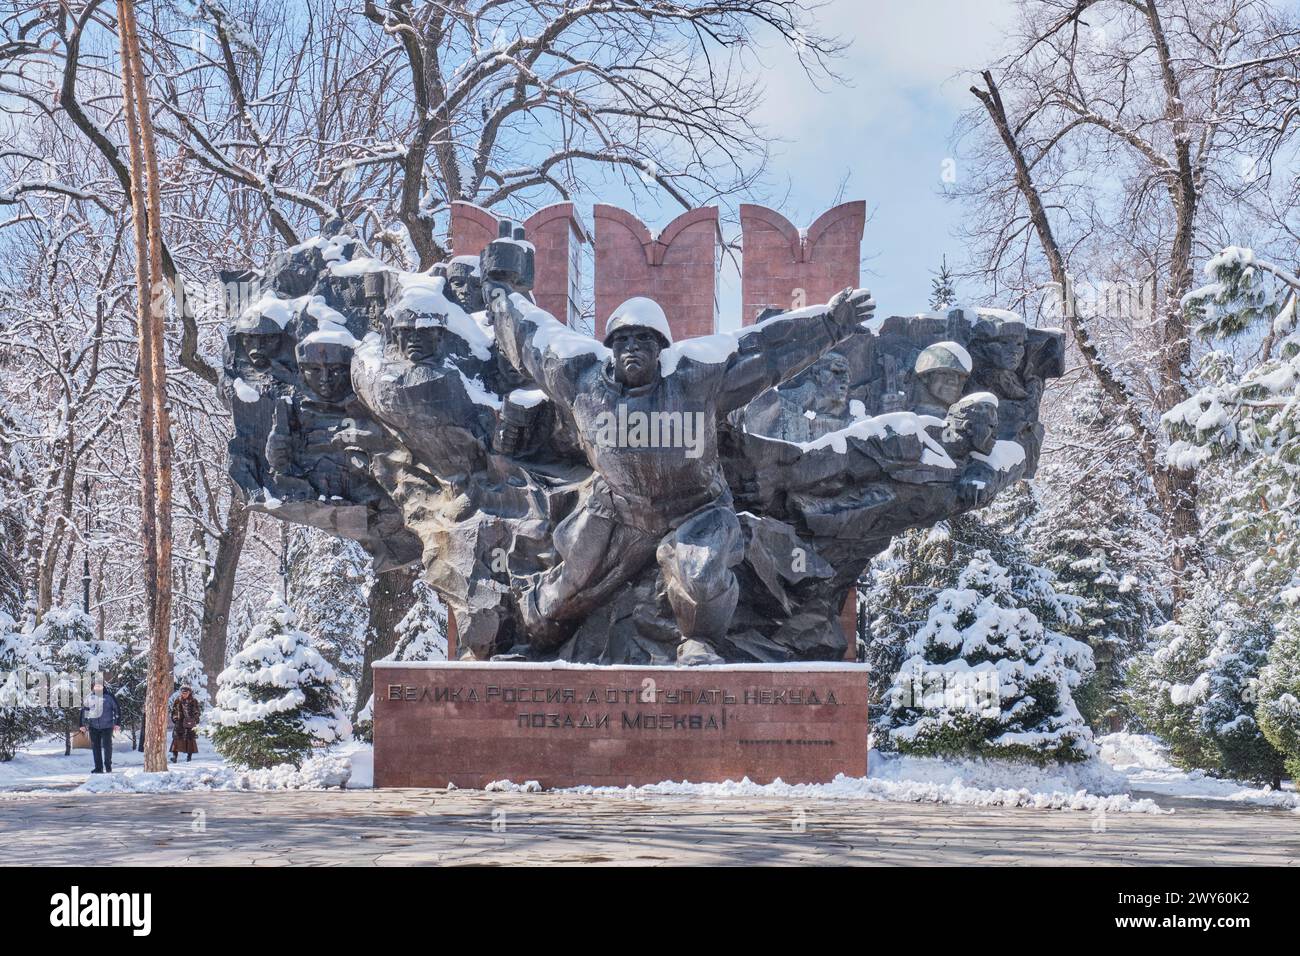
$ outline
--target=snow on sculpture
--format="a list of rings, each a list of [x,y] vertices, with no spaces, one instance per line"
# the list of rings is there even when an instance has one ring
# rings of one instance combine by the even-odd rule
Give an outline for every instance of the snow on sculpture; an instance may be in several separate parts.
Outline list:
[[[276,256],[264,279],[270,288],[237,319],[228,340],[223,393],[235,420],[229,471],[254,508],[357,539],[384,568],[420,560],[427,580],[457,618],[461,656],[622,664],[841,659],[846,646],[837,611],[868,562],[897,534],[989,503],[1001,488],[1033,472],[1043,437],[1037,411],[1045,379],[1061,375],[1063,335],[1029,327],[1007,312],[955,309],[944,315],[878,318],[867,290],[845,290],[826,304],[772,315],[738,332],[674,341],[663,308],[646,297],[632,298],[609,315],[603,342],[572,330],[533,304],[534,251],[520,228],[504,223],[481,257],[460,256],[425,273],[400,272],[372,259],[344,226]]]

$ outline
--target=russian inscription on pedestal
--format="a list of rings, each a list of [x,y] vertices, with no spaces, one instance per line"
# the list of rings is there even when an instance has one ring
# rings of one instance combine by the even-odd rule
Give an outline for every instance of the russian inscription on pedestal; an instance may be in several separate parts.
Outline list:
[[[828,782],[838,774],[864,776],[867,762],[867,673],[861,665],[732,665],[702,668],[569,666],[547,663],[380,663],[375,664],[374,775],[376,787],[482,787],[495,780],[537,780],[545,787],[643,785],[667,780],[701,782],[748,779],[762,784],[779,778],[790,783]]]

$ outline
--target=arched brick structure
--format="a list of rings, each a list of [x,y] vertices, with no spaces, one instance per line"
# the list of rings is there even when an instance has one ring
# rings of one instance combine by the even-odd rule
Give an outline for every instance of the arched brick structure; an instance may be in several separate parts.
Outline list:
[[[743,251],[742,280],[742,322],[751,325],[764,308],[790,309],[826,301],[838,291],[848,286],[856,287],[860,280],[860,248],[866,213],[864,200],[842,203],[826,211],[807,230],[799,231],[780,213],[765,206],[746,204],[740,205]]]
[[[450,227],[451,249],[453,256],[468,255],[478,256],[488,243],[498,237],[498,217],[488,210],[471,203],[463,201],[454,201],[451,205],[451,222]]]
[[[571,323],[577,312],[580,257],[578,248],[589,239],[571,201],[545,206],[523,221],[527,239],[536,247],[536,264],[534,297],[538,305],[562,322]],[[479,255],[487,243],[498,237],[498,217],[490,211],[468,202],[456,201],[451,204],[451,242],[453,255]]]
[[[804,231],[797,229],[783,214],[764,206],[749,204],[740,205],[743,251],[742,274],[742,322],[752,324],[764,308],[789,309],[824,302],[844,287],[857,287],[860,281],[860,246],[865,224],[865,202],[860,200],[840,204],[824,212]],[[839,618],[848,640],[845,659],[856,660],[857,603],[856,591],[848,592]]]
[[[676,340],[715,332],[716,273],[720,239],[718,208],[714,207],[691,209],[676,218],[656,237],[638,217],[621,208],[600,204],[594,207],[595,282],[596,334],[601,337],[611,311],[629,297],[640,295],[654,299],[665,309]]]
[[[536,247],[534,298],[538,305],[562,322],[572,325],[579,312],[580,246],[588,241],[588,235],[571,202],[562,202],[541,208],[524,221],[526,236]]]

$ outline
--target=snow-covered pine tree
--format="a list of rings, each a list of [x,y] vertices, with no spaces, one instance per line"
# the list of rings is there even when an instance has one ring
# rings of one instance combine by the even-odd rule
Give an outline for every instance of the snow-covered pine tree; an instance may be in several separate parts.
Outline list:
[[[133,747],[143,747],[142,735],[149,657],[148,638],[141,626],[133,620],[126,620],[111,632],[112,639],[125,649],[116,666],[111,685],[120,707],[123,727],[131,734]]]
[[[1283,759],[1264,736],[1253,714],[1259,693],[1258,678],[1273,639],[1272,622],[1230,599],[1221,581],[1202,581],[1191,599],[1180,608],[1178,620],[1155,628],[1150,648],[1136,659],[1128,681],[1133,705],[1144,725],[1164,740],[1175,763],[1186,769],[1201,769],[1211,774],[1278,783]]]
[[[1141,665],[1133,692],[1142,707],[1181,740],[1175,754],[1183,764],[1214,772],[1277,782],[1283,761],[1255,720],[1257,682],[1275,635],[1287,631],[1288,600],[1300,595],[1300,336],[1296,326],[1300,277],[1242,248],[1229,246],[1205,266],[1210,283],[1186,296],[1186,310],[1196,319],[1198,331],[1219,343],[1238,337],[1252,337],[1247,350],[1253,357],[1241,364],[1223,349],[1209,352],[1200,363],[1201,388],[1162,417],[1172,441],[1166,453],[1171,463],[1198,470],[1207,512],[1203,519],[1218,560],[1214,572],[1177,616],[1180,625],[1159,632],[1149,660]],[[1182,701],[1165,701],[1159,694],[1165,686]],[[1185,738],[1199,731],[1209,736],[1201,743]]]
[[[1149,629],[1165,621],[1169,597],[1167,577],[1168,557],[1148,482],[1133,450],[1130,428],[1116,425],[1120,418],[1099,387],[1081,385],[1056,409],[1058,417],[1049,430],[1049,450],[1032,485],[1037,506],[1026,540],[1033,559],[1054,573],[1056,590],[1077,597],[1078,624],[1062,620],[1057,628],[1092,647],[1096,670],[1073,696],[1094,732],[1114,732],[1130,720],[1123,681],[1133,655],[1144,646]]]
[[[1255,716],[1266,739],[1283,757],[1286,771],[1294,781],[1300,782],[1300,617],[1294,606],[1280,626],[1276,637],[1268,653],[1267,664],[1261,671],[1257,693],[1258,699]]]
[[[422,579],[417,579],[414,585],[415,603],[397,626],[398,638],[394,651],[382,660],[409,661],[447,660],[447,634],[448,626],[446,608],[431,587]],[[373,693],[358,713],[354,729],[355,736],[367,742],[373,739]]]
[[[217,750],[229,761],[249,768],[264,768],[288,762],[298,768],[311,748],[336,743],[352,732],[345,714],[336,671],[312,645],[311,637],[296,627],[293,611],[278,598],[271,599],[266,606],[262,621],[251,629],[241,649],[219,677],[216,707],[211,711],[212,739]]]
[[[11,410],[3,395],[0,395],[0,612],[16,621],[22,618],[27,595],[24,584],[23,561],[27,533],[28,511],[21,501],[22,482],[27,469],[27,462],[17,443],[6,437],[18,432]]]
[[[10,761],[22,747],[36,738],[42,731],[42,709],[31,706],[26,681],[27,672],[36,670],[36,663],[28,635],[21,630],[7,612],[0,610],[0,762]]]
[[[176,641],[172,650],[173,660],[174,687],[168,699],[169,706],[177,697],[182,686],[190,687],[196,700],[204,707],[210,704],[210,697],[207,689],[206,676],[200,659],[197,652],[197,637],[187,639],[183,637]]]
[[[370,559],[357,543],[316,529],[294,525],[288,532],[288,603],[296,614],[298,625],[312,636],[314,645],[348,684],[354,684],[361,668],[368,617],[368,593],[370,585]]]
[[[954,277],[948,268],[945,255],[941,261],[941,266],[932,279],[932,290],[929,301],[929,306],[932,311],[941,311],[956,304],[957,296]]]
[[[874,563],[869,576],[867,658],[872,668],[873,700],[880,701],[873,727],[878,748],[919,755],[988,757],[1037,763],[1082,761],[1093,754],[1090,731],[1071,696],[1093,668],[1089,647],[1053,628],[1059,621],[1078,621],[1072,607],[1078,601],[1055,591],[1052,573],[1031,563],[1014,527],[1023,521],[1025,491],[994,515],[967,514],[941,525],[902,536]]]

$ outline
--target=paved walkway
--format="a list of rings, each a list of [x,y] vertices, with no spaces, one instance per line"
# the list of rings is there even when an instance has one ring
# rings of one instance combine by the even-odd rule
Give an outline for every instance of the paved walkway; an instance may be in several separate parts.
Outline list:
[[[721,800],[662,796],[639,799],[580,797],[564,794],[503,794],[410,790],[252,793],[204,792],[154,795],[0,794],[0,864],[79,864],[92,834],[100,864],[342,865],[483,864],[1063,864],[1086,865],[1181,864],[1224,865],[1263,864],[1300,866],[1300,816],[1278,810],[1190,806],[1170,815],[1111,813],[1101,820],[1094,813],[846,801]]]

